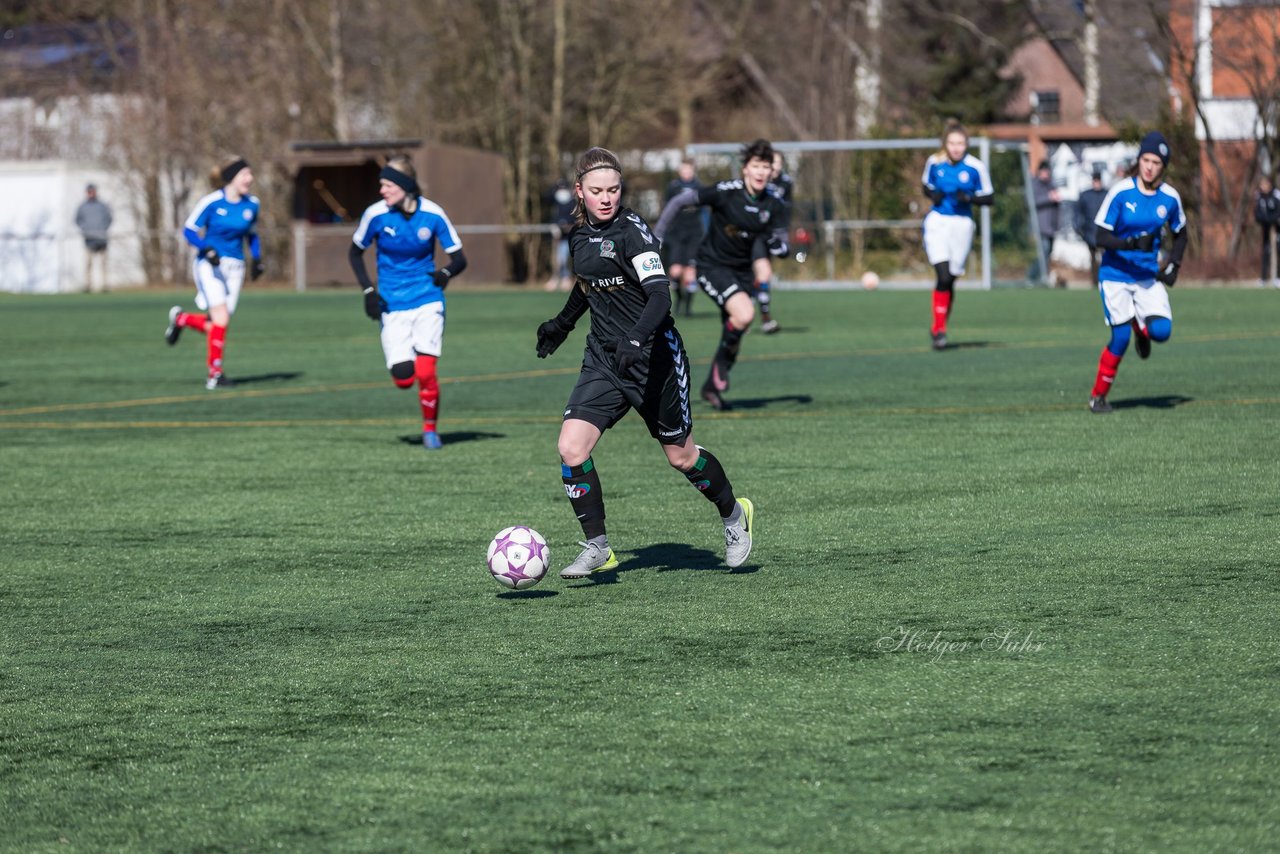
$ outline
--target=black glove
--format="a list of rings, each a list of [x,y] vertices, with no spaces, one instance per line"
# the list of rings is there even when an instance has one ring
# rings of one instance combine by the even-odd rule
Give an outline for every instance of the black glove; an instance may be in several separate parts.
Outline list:
[[[1163,270],[1157,274],[1156,279],[1167,286],[1172,288],[1175,284],[1178,276],[1179,268],[1179,264],[1170,261]]]
[[[618,340],[614,347],[614,358],[616,370],[619,376],[624,378],[628,376],[636,365],[640,363],[643,357],[642,343],[632,338],[623,337]]]
[[[955,193],[955,199],[958,204],[968,204],[972,198],[970,194],[961,190]]]
[[[438,269],[431,274],[434,284],[442,290],[446,288],[451,275],[446,270]]]
[[[1125,240],[1127,249],[1145,252],[1151,251],[1154,247],[1155,233],[1147,232],[1135,236],[1131,236]]]
[[[265,268],[262,261],[259,259],[253,259],[250,269],[250,277],[251,281],[255,281],[261,277],[265,272]]]
[[[216,250],[212,247],[206,247],[199,252],[199,257],[205,260],[213,266],[218,266],[220,262],[220,256]]]
[[[537,341],[536,352],[538,358],[545,358],[555,352],[558,348],[567,338],[571,328],[565,328],[559,318],[553,318],[539,325],[537,332]]]
[[[939,189],[930,190],[929,196],[934,204],[936,205],[941,203],[945,197],[945,193]]]
[[[383,312],[383,307],[379,292],[376,288],[371,287],[364,290],[364,309],[367,316],[371,319],[376,320],[380,320]]]

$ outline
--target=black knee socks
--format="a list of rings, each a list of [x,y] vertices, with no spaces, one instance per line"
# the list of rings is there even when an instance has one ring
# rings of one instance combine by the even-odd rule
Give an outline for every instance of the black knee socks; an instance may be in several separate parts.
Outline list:
[[[585,537],[589,540],[605,534],[605,514],[603,497],[598,473],[595,469],[592,459],[588,458],[581,466],[568,466],[562,462],[562,479],[566,493],[583,530]]]
[[[736,502],[732,487],[721,464],[713,454],[698,445],[699,457],[691,469],[683,472],[684,476],[696,487],[716,506],[722,518],[728,518],[734,510]]]

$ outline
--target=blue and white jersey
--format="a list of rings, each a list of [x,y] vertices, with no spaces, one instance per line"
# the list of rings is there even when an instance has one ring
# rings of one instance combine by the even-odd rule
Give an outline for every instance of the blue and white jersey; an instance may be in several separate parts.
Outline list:
[[[252,258],[260,258],[260,248],[255,229],[260,207],[259,199],[252,195],[243,196],[238,202],[228,202],[224,190],[220,189],[205,196],[200,200],[184,224],[183,234],[187,241],[199,251],[211,246],[221,257],[244,260],[244,240],[249,239]]]
[[[935,153],[927,159],[921,181],[930,192],[941,191],[944,195],[942,201],[935,204],[933,209],[941,214],[955,216],[971,216],[972,206],[969,202],[959,202],[956,197],[957,192],[963,192],[972,197],[993,195],[993,188],[985,165],[973,155],[967,153],[959,163],[952,163],[945,154]]]
[[[1095,220],[1097,226],[1123,238],[1149,233],[1155,234],[1155,242],[1151,251],[1106,249],[1103,253],[1099,269],[1099,280],[1124,283],[1151,282],[1159,271],[1158,256],[1163,225],[1167,224],[1175,234],[1186,228],[1186,217],[1179,193],[1167,184],[1162,183],[1151,195],[1140,191],[1136,178],[1126,178],[1113,184],[1104,200]]]
[[[443,291],[434,284],[431,274],[436,270],[434,255],[437,241],[447,253],[460,251],[462,244],[452,224],[440,206],[419,195],[417,209],[410,217],[380,201],[367,208],[353,237],[354,244],[362,250],[377,242],[378,290],[389,311],[406,310],[443,300]]]

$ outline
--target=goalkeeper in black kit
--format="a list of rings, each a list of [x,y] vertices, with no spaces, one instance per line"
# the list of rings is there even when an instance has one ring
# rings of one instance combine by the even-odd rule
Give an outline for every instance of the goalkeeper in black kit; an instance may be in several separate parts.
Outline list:
[[[583,531],[582,553],[559,573],[563,579],[580,579],[619,565],[607,539],[601,480],[591,455],[602,434],[635,408],[662,447],[669,463],[716,506],[724,526],[727,566],[736,568],[745,562],[752,548],[754,507],[748,499],[737,498],[718,458],[694,442],[689,397],[689,366],[683,343],[671,317],[670,283],[658,253],[660,245],[641,216],[619,205],[622,181],[621,166],[615,154],[603,148],[591,148],[576,163],[576,224],[570,235],[571,256],[576,283],[561,313],[537,327],[537,356],[543,359],[555,352],[589,308],[591,319],[580,375],[566,405],[558,445],[563,485]]]

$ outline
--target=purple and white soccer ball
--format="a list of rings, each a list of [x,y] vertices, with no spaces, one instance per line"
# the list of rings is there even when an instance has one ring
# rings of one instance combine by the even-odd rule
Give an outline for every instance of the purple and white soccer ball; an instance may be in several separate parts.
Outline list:
[[[488,547],[487,562],[490,574],[499,584],[509,589],[522,590],[536,585],[546,574],[550,559],[550,550],[543,536],[530,527],[517,525],[503,529],[493,539]]]

